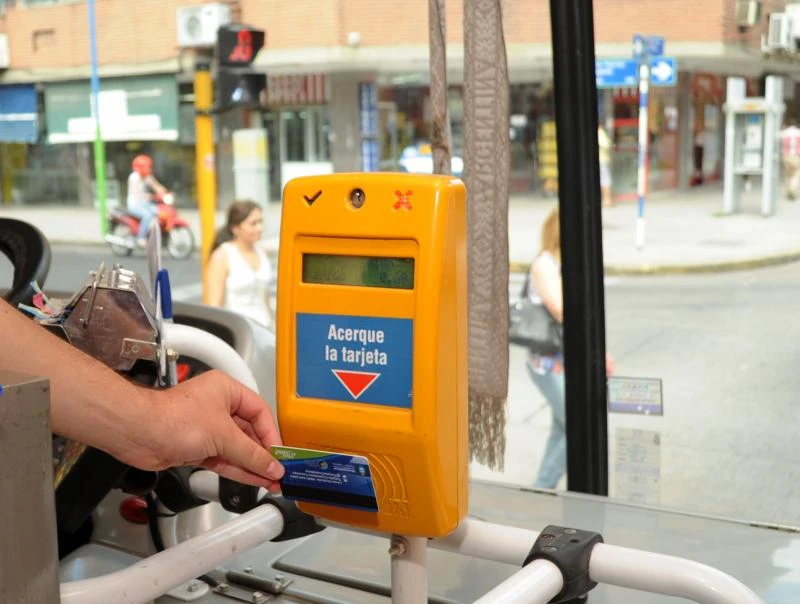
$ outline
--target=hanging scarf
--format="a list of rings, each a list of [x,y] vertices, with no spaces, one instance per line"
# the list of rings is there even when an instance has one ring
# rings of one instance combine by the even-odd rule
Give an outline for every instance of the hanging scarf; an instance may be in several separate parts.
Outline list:
[[[471,458],[494,469],[504,469],[506,404],[508,385],[508,195],[510,171],[509,114],[509,90],[506,51],[502,23],[501,0],[464,0],[464,34],[465,38],[464,131],[465,182],[467,194],[469,285],[469,433]]]

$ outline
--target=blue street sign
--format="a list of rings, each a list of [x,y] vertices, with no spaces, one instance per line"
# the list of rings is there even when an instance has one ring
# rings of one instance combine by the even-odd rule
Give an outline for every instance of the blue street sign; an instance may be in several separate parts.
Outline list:
[[[645,38],[640,34],[634,34],[632,41],[632,54],[635,59],[639,59],[643,57],[646,51]]]
[[[597,59],[596,64],[596,88],[634,87],[638,85],[638,61],[631,59]],[[677,85],[677,60],[673,57],[655,57],[650,60],[651,72],[651,85],[666,87]]]
[[[675,86],[677,82],[677,65],[675,57],[657,57],[650,60],[650,77],[651,85],[656,86]]]
[[[646,41],[647,50],[647,54],[651,57],[658,57],[664,54],[665,38],[658,36],[647,36]]]
[[[638,85],[638,62],[634,60],[624,59],[600,59],[596,61],[596,78],[597,88],[632,87]]]

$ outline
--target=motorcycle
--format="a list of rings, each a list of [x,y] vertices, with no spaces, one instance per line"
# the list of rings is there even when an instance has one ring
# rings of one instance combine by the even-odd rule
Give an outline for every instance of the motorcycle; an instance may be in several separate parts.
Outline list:
[[[163,245],[167,250],[171,257],[182,260],[188,258],[194,250],[195,246],[194,235],[187,220],[179,216],[174,205],[174,195],[171,193],[155,194],[155,202],[157,206],[157,219],[161,232]],[[109,218],[109,233],[105,239],[110,245],[113,253],[118,256],[130,256],[137,247],[137,236],[140,224],[140,218],[130,213],[126,209],[116,208],[111,211]]]

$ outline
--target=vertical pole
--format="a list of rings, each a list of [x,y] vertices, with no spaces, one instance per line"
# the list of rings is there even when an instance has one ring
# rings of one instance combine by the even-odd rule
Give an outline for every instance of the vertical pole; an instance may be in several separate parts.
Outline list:
[[[723,213],[729,215],[739,211],[740,201],[741,176],[737,175],[736,171],[741,155],[741,142],[737,140],[741,133],[736,124],[741,123],[740,115],[737,111],[738,106],[746,95],[746,81],[742,78],[728,78],[727,83],[725,108],[726,114],[725,146],[724,151],[723,192]]]
[[[210,62],[201,61],[196,64],[194,85],[196,120],[196,158],[197,192],[201,231],[201,270],[204,277],[215,234],[216,198],[216,174],[214,144],[213,119],[211,112],[213,105],[213,86]],[[207,290],[204,282],[203,291],[204,303]]]
[[[95,168],[96,194],[98,200],[101,224],[101,234],[105,237],[108,232],[108,221],[106,201],[106,172],[105,149],[101,131],[99,105],[99,82],[96,31],[95,6],[95,0],[88,0],[89,28],[91,63],[91,98],[92,112],[95,122],[94,156]]]
[[[638,198],[638,212],[636,226],[636,248],[643,249],[645,242],[645,202],[648,190],[649,168],[649,139],[648,114],[650,69],[648,56],[646,53],[639,67],[639,127],[638,184],[637,188]]]
[[[423,537],[406,537],[393,535],[391,539],[390,553],[391,557],[391,598],[392,604],[425,604],[428,600],[427,561],[427,539]]]
[[[765,83],[765,99],[767,107],[765,113],[764,126],[762,163],[763,167],[762,192],[762,216],[770,216],[774,214],[776,207],[776,199],[779,191],[780,161],[780,133],[784,110],[783,97],[783,78],[779,76],[767,76]]]
[[[602,495],[608,492],[608,459],[605,356],[605,326],[601,208],[595,66],[595,57],[592,3],[585,0],[550,0],[557,135],[564,314],[564,345],[566,389],[567,481],[570,490]]]

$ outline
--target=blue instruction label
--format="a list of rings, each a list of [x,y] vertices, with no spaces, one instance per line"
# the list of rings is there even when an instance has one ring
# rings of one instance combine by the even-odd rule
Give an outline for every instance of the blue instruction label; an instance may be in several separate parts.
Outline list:
[[[386,318],[340,315],[297,313],[297,395],[301,397],[374,404],[405,408],[412,407],[413,319]]]
[[[319,503],[374,512],[378,512],[378,503],[367,457],[281,446],[274,446],[270,448],[273,455],[284,467],[285,473],[280,482],[282,494],[289,499]]]

